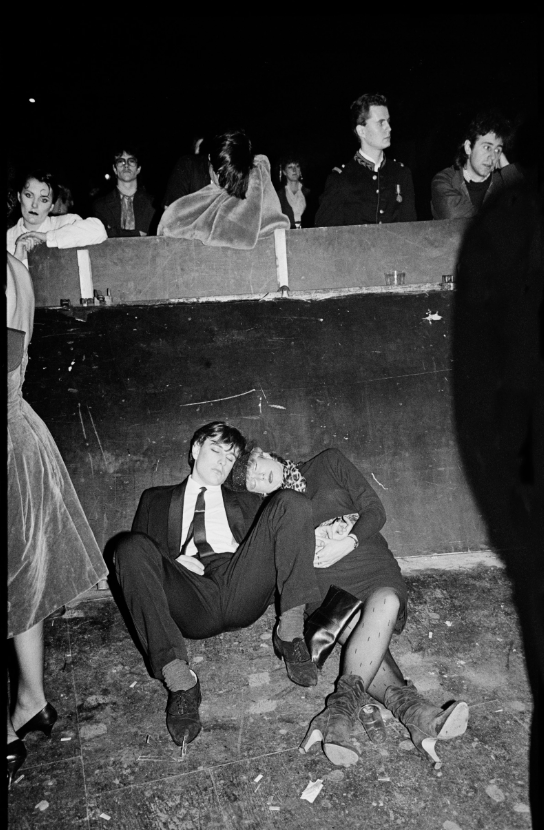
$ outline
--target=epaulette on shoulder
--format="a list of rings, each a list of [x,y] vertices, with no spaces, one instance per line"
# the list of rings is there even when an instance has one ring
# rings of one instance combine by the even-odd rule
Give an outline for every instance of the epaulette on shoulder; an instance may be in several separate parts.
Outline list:
[[[336,172],[339,174],[341,174],[342,173],[345,166],[344,164],[340,167],[336,167],[338,166],[333,167],[331,172]]]
[[[404,167],[404,164],[401,162],[399,162],[395,159],[393,159],[394,162],[398,164],[402,167]]]

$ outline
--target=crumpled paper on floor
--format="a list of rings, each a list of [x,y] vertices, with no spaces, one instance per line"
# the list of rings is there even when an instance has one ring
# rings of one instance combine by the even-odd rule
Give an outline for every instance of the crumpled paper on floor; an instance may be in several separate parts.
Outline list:
[[[323,787],[323,783],[322,779],[318,779],[315,781],[310,781],[304,791],[299,798],[306,800],[311,803],[313,803],[315,799],[320,792]]]

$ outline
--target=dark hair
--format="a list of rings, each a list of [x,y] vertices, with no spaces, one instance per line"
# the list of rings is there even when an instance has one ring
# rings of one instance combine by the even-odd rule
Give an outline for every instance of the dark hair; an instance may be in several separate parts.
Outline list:
[[[62,184],[58,184],[58,194],[57,198],[54,203],[53,208],[51,215],[58,215],[55,213],[55,209],[59,201],[67,207],[67,213],[73,208],[74,202],[71,190],[70,188]]]
[[[352,103],[350,108],[351,112],[351,125],[353,131],[357,136],[356,127],[360,125],[365,125],[370,113],[370,106],[387,106],[387,100],[384,95],[377,93],[368,93],[362,95]]]
[[[248,188],[250,172],[253,166],[254,158],[251,141],[243,130],[231,130],[215,136],[211,140],[208,144],[208,154],[211,165],[218,178],[219,185],[230,195],[241,199],[245,198]]]
[[[53,174],[43,169],[35,169],[26,172],[23,176],[20,177],[17,187],[17,192],[20,194],[25,187],[28,181],[33,178],[39,182],[48,185],[52,199],[52,204],[55,204],[58,194],[58,184]]]
[[[210,438],[230,446],[239,453],[243,452],[246,442],[239,430],[221,421],[213,421],[199,428],[194,434],[191,439],[188,457],[189,464],[192,468],[194,464],[194,459],[192,455],[192,450],[195,444],[202,445],[206,439]]]
[[[139,147],[132,143],[126,144],[120,144],[120,143],[116,145],[117,149],[113,151],[111,155],[112,163],[115,164],[116,160],[122,156],[123,152],[126,152],[130,156],[135,157],[139,164],[140,155],[141,155]]]
[[[289,153],[285,153],[280,159],[279,166],[279,177],[281,181],[285,174],[284,173],[285,167],[290,164],[296,164],[300,167],[302,172],[302,166],[300,156],[293,152]],[[302,174],[301,177],[302,180]]]
[[[479,137],[483,136],[489,133],[493,133],[506,144],[511,132],[511,126],[509,121],[499,112],[494,110],[479,113],[469,124],[457,149],[454,165],[459,168],[463,168],[468,160],[468,156],[464,147],[465,142],[468,140],[472,148]]]

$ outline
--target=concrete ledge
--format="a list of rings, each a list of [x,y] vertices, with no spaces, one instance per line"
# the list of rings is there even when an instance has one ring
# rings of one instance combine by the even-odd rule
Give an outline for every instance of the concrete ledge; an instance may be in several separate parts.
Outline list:
[[[185,300],[257,298],[277,294],[279,286],[287,286],[294,292],[353,290],[360,293],[366,290],[394,292],[441,284],[442,275],[454,273],[459,249],[466,224],[465,220],[440,221],[309,229],[288,231],[279,236],[261,240],[252,251],[207,247],[198,241],[160,237],[112,239],[86,249],[57,249],[40,246],[29,254],[29,263],[38,307],[58,307],[62,298],[77,306],[82,295],[77,251],[88,250],[93,287],[105,293],[109,288],[115,304],[126,304]],[[385,287],[384,272],[392,268],[406,272],[406,286],[398,288]]]
[[[429,554],[396,558],[403,574],[407,575],[421,571],[427,571],[431,569],[445,570],[449,571],[453,570],[470,569],[482,565],[489,567],[505,568],[505,564],[498,555],[490,551],[469,552],[461,552]]]

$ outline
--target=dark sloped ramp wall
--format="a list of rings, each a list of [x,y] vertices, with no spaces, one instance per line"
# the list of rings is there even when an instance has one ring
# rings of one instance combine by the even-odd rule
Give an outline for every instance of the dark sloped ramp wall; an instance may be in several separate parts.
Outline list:
[[[266,447],[301,461],[329,446],[337,446],[363,471],[384,502],[388,518],[384,533],[396,555],[480,549],[487,547],[485,531],[461,469],[452,417],[451,376],[451,338],[452,292],[431,291],[427,293],[367,294],[308,301],[288,299],[129,306],[80,310],[74,315],[51,309],[38,309],[24,391],[27,399],[49,426],[58,444],[98,540],[102,547],[116,532],[129,528],[141,493],[145,487],[176,482],[187,473],[188,440],[199,424],[225,418]]]

